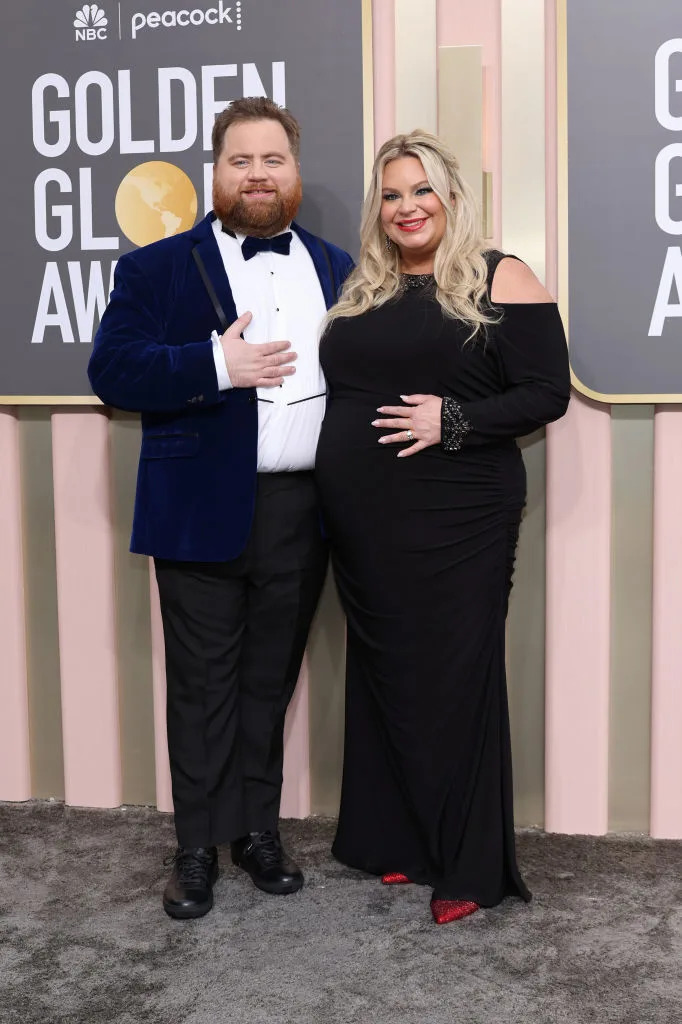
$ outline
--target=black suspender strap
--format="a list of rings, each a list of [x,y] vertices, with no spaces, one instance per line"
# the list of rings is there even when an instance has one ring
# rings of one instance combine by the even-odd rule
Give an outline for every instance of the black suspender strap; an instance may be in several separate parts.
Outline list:
[[[207,272],[203,261],[197,247],[192,248],[192,254],[205,287],[217,316],[223,333],[229,326],[224,311],[214,287]]]

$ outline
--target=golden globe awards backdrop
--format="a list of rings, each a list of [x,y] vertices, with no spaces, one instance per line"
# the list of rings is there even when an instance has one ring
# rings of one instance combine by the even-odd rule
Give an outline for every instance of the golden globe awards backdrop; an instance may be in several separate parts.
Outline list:
[[[6,44],[0,74],[4,135],[4,193],[2,213],[5,259],[1,280],[3,324],[0,363],[0,394],[5,402],[34,401],[91,395],[85,372],[94,335],[111,289],[115,262],[126,251],[188,229],[211,208],[211,130],[216,115],[229,101],[245,95],[265,95],[290,108],[302,123],[303,136],[301,159],[305,198],[298,218],[304,226],[355,252],[363,188],[363,0],[192,0],[186,7],[168,0],[106,0],[81,5],[60,0],[26,0],[3,7],[0,19]]]
[[[577,387],[589,396],[611,402],[681,401],[682,393],[682,11],[679,0],[658,0],[650,5],[634,0],[564,0],[566,14],[568,202],[568,302],[571,363]]]

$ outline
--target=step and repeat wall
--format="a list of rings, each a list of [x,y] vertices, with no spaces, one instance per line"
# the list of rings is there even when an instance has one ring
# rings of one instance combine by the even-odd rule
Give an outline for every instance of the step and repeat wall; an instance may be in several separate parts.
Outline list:
[[[90,397],[84,372],[116,259],[129,249],[191,226],[210,204],[210,130],[216,111],[236,96],[261,93],[290,106],[303,124],[304,223],[356,253],[360,203],[372,152],[392,133],[419,127],[441,132],[460,152],[482,200],[489,242],[526,259],[559,300],[569,331],[575,393],[565,419],[521,443],[530,483],[507,634],[517,822],[567,832],[637,831],[682,838],[682,703],[678,698],[682,653],[682,415],[682,321],[682,47],[674,0],[661,0],[651,12],[632,0],[363,0],[291,0],[287,5],[255,0],[172,9],[148,2],[45,6],[32,1],[0,15],[10,46],[0,74],[9,151],[4,226],[9,254],[1,281],[4,314],[0,382],[0,638],[4,657],[0,730],[0,799],[52,798],[93,806],[145,803],[171,809],[164,727],[163,647],[154,584],[146,561],[127,552],[139,437],[137,417],[99,408]],[[343,622],[331,581],[322,600],[287,725],[284,814],[337,812],[343,725]]]

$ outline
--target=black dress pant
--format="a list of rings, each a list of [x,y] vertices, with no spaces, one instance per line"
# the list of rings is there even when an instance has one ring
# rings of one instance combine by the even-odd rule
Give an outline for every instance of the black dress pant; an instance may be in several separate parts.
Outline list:
[[[259,474],[253,527],[246,549],[237,559],[227,562],[184,562],[155,559],[165,640],[167,684],[167,726],[176,831],[181,847],[204,847],[229,842],[249,832],[277,829],[282,781],[284,717],[297,680],[309,630],[327,570],[327,546],[322,537],[312,472]]]

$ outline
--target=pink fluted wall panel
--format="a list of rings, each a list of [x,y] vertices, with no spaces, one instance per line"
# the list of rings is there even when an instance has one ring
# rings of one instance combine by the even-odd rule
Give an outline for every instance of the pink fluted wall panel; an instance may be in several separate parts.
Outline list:
[[[121,764],[116,657],[114,571],[110,481],[109,425],[106,413],[93,410],[54,412],[52,419],[56,554],[66,803],[77,806],[112,807],[121,804]]]
[[[310,814],[311,804],[309,733],[309,693],[307,663],[305,657],[294,695],[288,710],[285,724],[283,780],[281,807],[281,817],[303,818]]]
[[[167,738],[166,715],[166,692],[165,655],[162,620],[160,609],[158,588],[152,560],[149,559],[150,581],[150,604],[154,725],[155,760],[156,803],[159,810],[173,812],[173,807]]]
[[[682,838],[682,407],[658,408],[655,418],[654,492],[654,561],[653,606],[651,835],[657,838]]]
[[[610,669],[610,582],[611,464],[609,411],[574,394],[566,416],[547,430],[547,453],[546,754],[546,829],[555,832],[593,834],[605,834],[608,824],[608,752]]]
[[[0,649],[2,653],[2,682],[0,686],[2,709],[0,716],[0,800],[23,801],[31,797],[28,702],[23,574],[23,555],[21,513],[21,489],[17,417],[12,409],[0,410]]]
[[[604,834],[608,829],[609,754],[611,530],[611,410],[574,394],[565,418],[547,428],[546,745],[546,830],[570,833]],[[547,103],[547,153],[548,195],[559,195],[560,203],[548,200],[549,288],[561,281],[563,312],[567,304],[567,227],[565,166],[567,159],[564,56],[558,46],[558,27],[553,3],[546,6],[546,82],[556,82],[550,93],[558,104]]]

